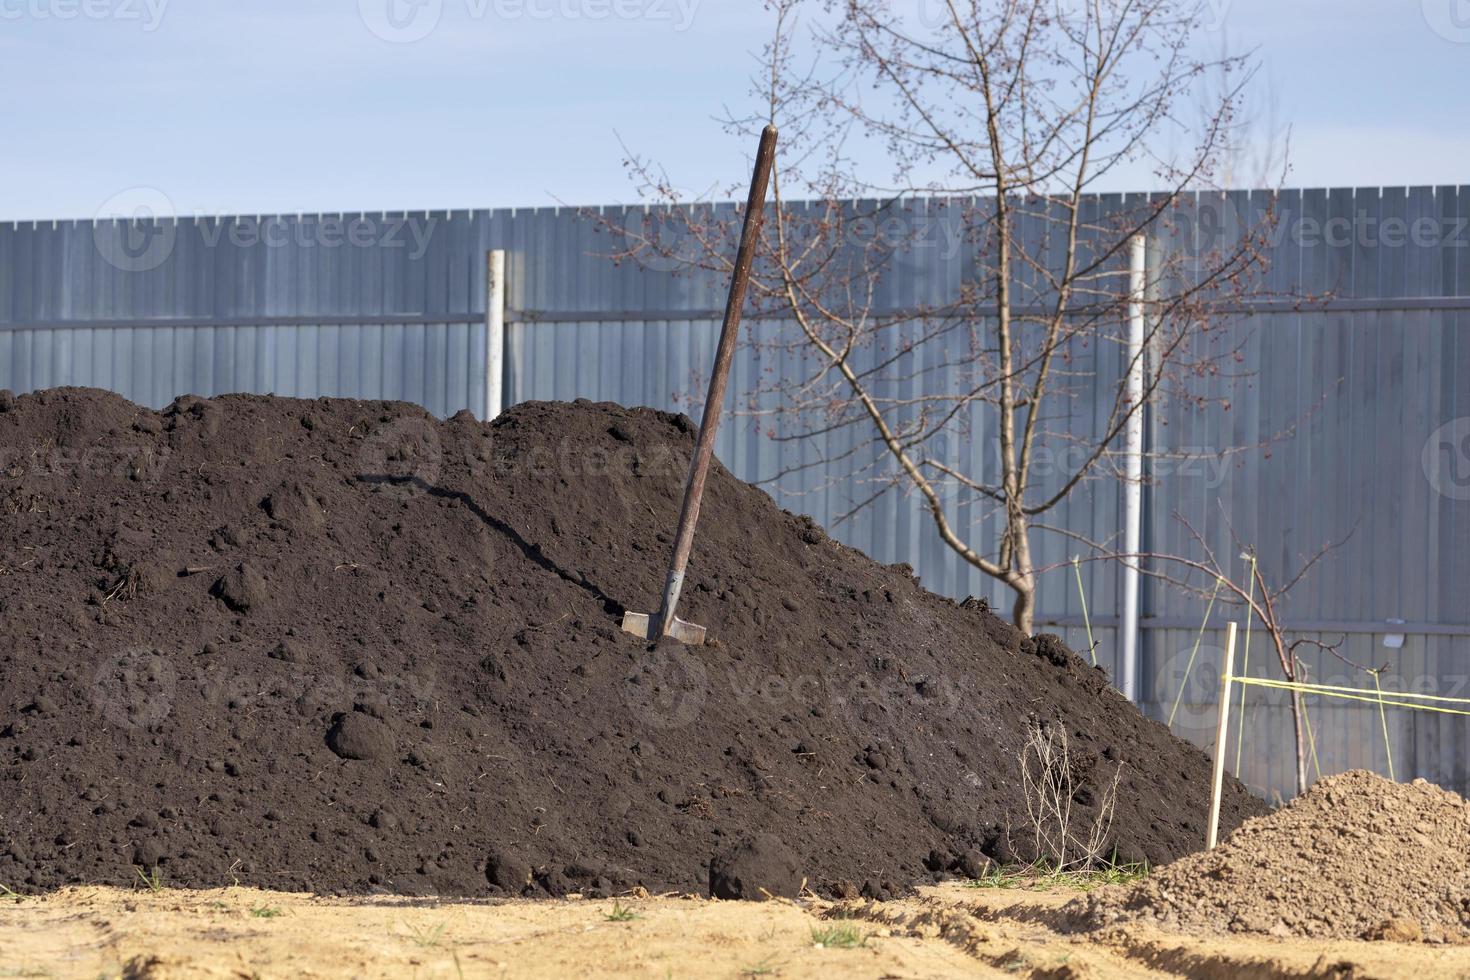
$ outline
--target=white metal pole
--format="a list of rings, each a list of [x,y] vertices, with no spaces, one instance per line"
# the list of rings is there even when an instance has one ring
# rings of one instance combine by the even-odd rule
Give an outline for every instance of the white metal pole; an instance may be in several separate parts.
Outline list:
[[[1236,622],[1230,621],[1227,625],[1226,648],[1222,669],[1212,781],[1212,792],[1207,835],[1207,849],[1214,849],[1218,840],[1218,829],[1223,783],[1230,700],[1230,692],[1237,627]]]
[[[487,298],[486,393],[483,417],[487,421],[495,419],[504,407],[503,398],[505,326],[505,250],[495,249],[487,253]]]
[[[1135,235],[1130,242],[1128,325],[1125,368],[1127,372],[1125,396],[1131,413],[1124,431],[1125,477],[1123,488],[1124,523],[1124,553],[1130,556],[1140,553],[1143,463],[1144,329],[1144,295],[1146,275],[1146,245],[1143,235]],[[1138,700],[1139,649],[1139,595],[1140,573],[1136,558],[1125,558],[1122,575],[1122,608],[1121,613],[1122,691],[1129,700]]]

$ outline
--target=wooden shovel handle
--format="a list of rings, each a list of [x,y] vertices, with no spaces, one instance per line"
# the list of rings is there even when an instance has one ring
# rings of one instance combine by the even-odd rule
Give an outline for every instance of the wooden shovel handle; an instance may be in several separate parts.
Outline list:
[[[689,470],[679,524],[669,570],[670,578],[682,578],[690,555],[707,475],[715,444],[729,374],[737,342],[745,293],[763,221],[766,194],[773,165],[777,134],[776,127],[768,125],[762,131],[744,217],[743,229],[729,290],[722,328],[694,453]],[[673,616],[673,608],[663,610],[664,618]]]

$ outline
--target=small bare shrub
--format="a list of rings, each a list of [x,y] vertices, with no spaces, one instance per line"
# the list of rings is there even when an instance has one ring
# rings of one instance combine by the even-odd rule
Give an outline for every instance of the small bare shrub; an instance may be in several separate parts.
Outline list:
[[[1123,768],[1121,762],[1099,798],[1097,813],[1091,824],[1081,831],[1074,830],[1072,809],[1075,786],[1067,734],[1063,727],[1034,724],[1019,757],[1023,786],[1037,861],[1049,864],[1058,871],[1093,867],[1101,862],[1113,820],[1117,793]]]

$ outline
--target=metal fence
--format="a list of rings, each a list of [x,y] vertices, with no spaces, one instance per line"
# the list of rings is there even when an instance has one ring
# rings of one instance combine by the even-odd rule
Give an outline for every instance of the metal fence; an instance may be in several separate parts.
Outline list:
[[[0,224],[0,386],[19,392],[64,384],[104,387],[156,408],[182,393],[264,392],[410,400],[442,416],[486,404],[486,250],[505,249],[508,257],[504,382],[507,401],[584,397],[681,409],[713,355],[722,285],[657,262],[613,262],[617,226],[644,221],[640,209],[604,208]],[[1264,304],[1229,327],[1241,358],[1229,406],[1174,404],[1151,415],[1149,439],[1156,450],[1189,450],[1190,463],[1156,467],[1146,495],[1145,547],[1188,552],[1176,511],[1202,532],[1219,554],[1231,554],[1231,531],[1256,548],[1269,577],[1282,578],[1327,541],[1344,541],[1291,593],[1284,619],[1303,635],[1345,640],[1341,652],[1362,663],[1389,664],[1383,682],[1445,695],[1470,695],[1470,311],[1470,187],[1290,191],[1278,197],[1269,286],[1277,292],[1332,293],[1325,304]],[[1217,609],[1187,686],[1182,673],[1201,624],[1202,602],[1145,580],[1142,707],[1202,744],[1210,738],[1223,618]],[[798,461],[821,463],[766,488],[784,505],[830,524],[864,492],[850,477],[867,459],[844,457],[840,445],[777,443],[738,418],[720,431],[719,456],[739,477],[764,481]],[[908,562],[936,592],[1006,599],[996,586],[942,547],[915,500],[892,491],[834,533],[883,562]],[[909,212],[930,231],[891,271],[882,302],[943,301],[972,266],[973,256],[942,209],[918,200]],[[1390,729],[1397,771],[1470,790],[1470,728],[1463,717],[1394,712]],[[1312,704],[1314,737],[1323,771],[1359,766],[1385,770],[1386,757],[1374,707]],[[1244,779],[1263,793],[1287,792],[1292,783],[1288,715],[1281,699],[1253,689],[1248,702]],[[1120,522],[1117,487],[1095,482],[1073,495],[1053,522],[1095,540],[1115,534]],[[1083,578],[1102,664],[1115,668],[1118,580],[1112,565],[1086,567]],[[1043,578],[1038,619],[1085,647],[1078,590],[1069,568]],[[1240,192],[1188,201],[1194,236],[1222,233],[1266,206],[1267,194]],[[747,347],[736,362],[733,391],[792,367],[766,349]],[[1316,680],[1362,682],[1327,654],[1304,654]],[[1112,394],[1099,390],[1094,405],[1079,399],[1069,423],[1084,431],[1096,425]],[[1058,535],[1038,537],[1038,565],[1061,564],[1076,547]],[[1090,354],[1100,390],[1119,368],[1096,346]],[[1254,633],[1250,672],[1267,675],[1273,656]],[[962,512],[959,520],[984,548],[995,528]],[[986,452],[983,424],[954,451],[967,457]],[[1104,210],[1131,199],[1104,196],[1090,204]],[[1262,451],[1228,456],[1224,448],[1257,444]],[[751,328],[767,335],[782,325],[763,320]]]

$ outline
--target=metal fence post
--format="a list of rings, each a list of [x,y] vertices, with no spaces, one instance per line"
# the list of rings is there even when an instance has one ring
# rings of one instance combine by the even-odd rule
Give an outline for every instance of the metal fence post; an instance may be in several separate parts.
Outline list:
[[[1125,477],[1122,487],[1124,518],[1124,558],[1122,571],[1121,626],[1121,689],[1126,698],[1135,702],[1139,701],[1139,601],[1141,534],[1142,506],[1144,410],[1144,297],[1146,282],[1146,242],[1141,234],[1130,239],[1130,250],[1127,345],[1125,349],[1126,393],[1131,414],[1124,426]]]
[[[497,417],[504,408],[505,288],[505,250],[495,249],[487,253],[486,369],[486,394],[483,418],[487,422]]]

